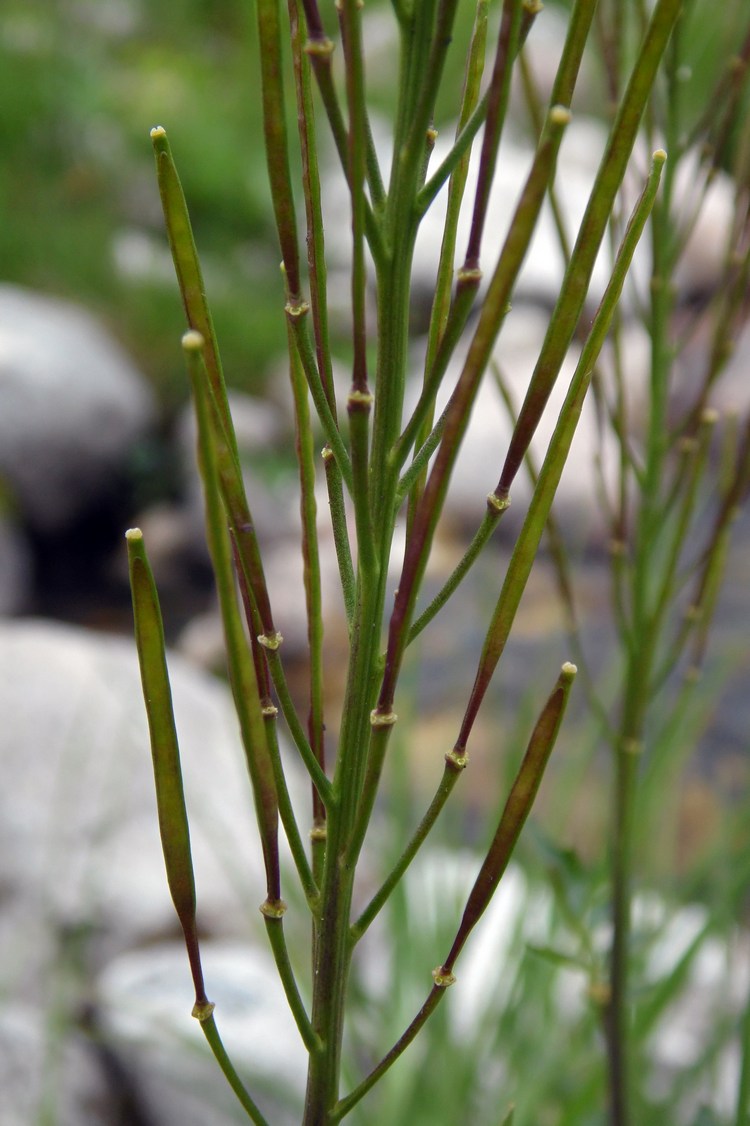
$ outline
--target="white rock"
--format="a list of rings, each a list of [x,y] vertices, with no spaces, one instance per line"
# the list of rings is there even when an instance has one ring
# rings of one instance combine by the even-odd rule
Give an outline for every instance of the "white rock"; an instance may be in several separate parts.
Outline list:
[[[5,1126],[23,1126],[42,1121],[54,1121],[55,1126],[111,1126],[114,1110],[103,1073],[98,1065],[93,1048],[78,1034],[69,1036],[62,1042],[59,1032],[41,1012],[22,1003],[4,1007],[0,1014],[0,1087],[2,1091],[2,1121]]]
[[[108,965],[97,983],[96,1004],[103,1032],[135,1079],[136,1091],[140,1100],[158,1126],[219,1126],[247,1121],[207,1046],[197,1021],[190,1016],[193,994],[184,948],[177,944],[164,944],[123,955]],[[202,944],[201,953],[208,997],[216,1004],[215,1019],[226,1050],[251,1094],[274,1126],[296,1126],[303,1101],[307,1058],[270,954],[242,946],[209,941]]]
[[[25,518],[42,531],[57,531],[115,484],[131,447],[153,418],[153,397],[143,378],[102,326],[81,307],[4,284],[0,288],[0,473],[9,485]]]
[[[69,627],[25,621],[0,624],[0,693],[3,721],[0,743],[3,783],[0,789],[0,878],[8,903],[22,902],[27,927],[53,933],[58,928],[93,927],[92,955],[98,962],[149,937],[177,932],[177,922],[167,888],[158,832],[148,736],[134,645],[129,640],[104,637]],[[253,802],[234,710],[226,686],[172,656],[170,666],[190,824],[201,923],[216,934],[231,935],[260,919],[257,909],[265,896],[261,851],[254,825]],[[49,954],[49,942],[31,943],[11,927],[0,965],[12,957],[15,968],[12,990],[37,992],[40,960]]]

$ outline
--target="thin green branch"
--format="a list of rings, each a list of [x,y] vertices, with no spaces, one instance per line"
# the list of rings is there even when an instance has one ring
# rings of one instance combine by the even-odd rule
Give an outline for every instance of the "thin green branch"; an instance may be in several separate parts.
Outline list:
[[[364,138],[366,127],[363,50],[360,9],[356,0],[343,0],[340,13],[346,68],[347,98],[350,122],[348,138],[348,180],[350,185],[352,245],[351,289],[353,362],[352,366],[352,383],[347,405],[349,419],[353,490],[358,553],[358,566],[369,575],[377,575],[377,561],[374,548],[370,494],[369,451],[369,422],[373,398],[369,389],[367,366],[367,329],[366,320],[367,280],[364,235],[364,196],[365,162]]]
[[[509,298],[535,227],[547,187],[553,173],[555,157],[570,114],[556,106],[550,113],[547,126],[517,206],[494,274],[490,283],[463,369],[442,421],[443,430],[441,443],[411,530],[390,625],[385,669],[378,707],[384,714],[391,711],[396,682],[411,622],[415,601],[424,572],[431,543],[448,486],[449,477],[467,427],[472,404],[501,324],[507,310]],[[409,473],[414,473],[415,460]],[[505,497],[497,492],[501,502]]]
[[[471,225],[464,267],[469,270],[479,268],[481,243],[495,170],[497,155],[510,97],[511,81],[513,66],[520,42],[521,17],[524,9],[521,0],[505,0],[503,7],[492,75],[490,80],[486,122],[482,142]]]
[[[399,859],[380,888],[374,895],[351,928],[351,935],[353,943],[359,941],[390,897],[429,834],[452,792],[468,761],[466,757],[460,758],[451,751],[445,755],[446,763],[441,780],[429,807]]]
[[[354,614],[356,595],[356,581],[350,546],[346,510],[342,490],[329,483],[328,492],[332,529],[347,622],[351,626]],[[322,454],[327,482],[333,473],[340,478],[340,472],[332,450],[327,446],[323,449]]]
[[[200,1022],[201,1028],[214,1056],[218,1063],[234,1094],[252,1122],[259,1126],[272,1126],[267,1121],[246,1089],[227,1054],[215,1023],[213,1015],[213,1005],[207,1013],[193,1013]]]
[[[487,508],[481,523],[468,548],[443,586],[411,627],[406,644],[411,644],[448,601],[469,572],[481,553],[495,530],[499,519],[509,506],[509,500],[501,501],[491,493],[487,502]]]
[[[470,895],[454,942],[444,963],[433,971],[434,985],[420,1011],[397,1042],[361,1084],[337,1105],[334,1121],[338,1121],[347,1114],[403,1053],[412,1042],[455,979],[452,968],[469,934],[486,908],[502,875],[533,802],[561,723],[575,671],[575,666],[565,665],[552,694],[541,712],[488,853]]]
[[[275,902],[267,901],[261,907],[268,937],[271,946],[280,980],[291,1012],[303,1042],[308,1052],[320,1051],[323,1045],[314,1031],[300,995],[293,969],[290,960],[283,928],[283,916],[286,910],[286,905],[280,901]]]
[[[308,728],[310,747],[324,774],[326,770],[324,733],[325,729],[323,695],[323,614],[321,584],[321,573],[317,527],[317,507],[315,497],[315,463],[307,387],[293,340],[289,332],[290,371],[295,410],[295,436],[297,459],[300,478],[300,511],[302,526],[303,579],[307,612],[310,682]],[[314,825],[320,827],[325,821],[326,809],[314,785],[312,795]]]
[[[217,581],[229,676],[256,807],[256,814],[265,863],[268,898],[277,901],[282,895],[278,843],[278,801],[275,778],[266,735],[266,725],[263,718],[258,676],[242,628],[232,576],[231,556],[225,529],[222,525],[222,510],[215,436],[211,426],[210,397],[203,354],[205,341],[192,329],[183,338],[183,348],[189,372],[198,432],[198,459],[204,492],[208,541]]]
[[[326,392],[317,364],[315,353],[310,336],[307,321],[309,306],[306,301],[298,304],[287,303],[285,310],[288,322],[291,328],[314,405],[325,434],[326,440],[336,460],[337,466],[350,493],[353,487],[352,480],[352,470],[349,455],[340,433],[337,421],[332,412],[327,399]]]
[[[336,1123],[349,1114],[354,1107],[383,1076],[414,1040],[445,994],[448,983],[435,983],[427,999],[415,1018],[397,1042],[383,1059],[359,1085],[347,1096],[337,1103],[331,1121]]]
[[[570,693],[577,671],[576,666],[566,662],[562,668],[552,692],[542,709],[533,730],[525,753],[507,799],[492,841],[470,893],[450,951],[441,968],[441,975],[451,976],[456,961],[469,936],[488,906],[506,869],[534,802],[565,713]],[[454,751],[461,754],[465,753],[459,742]]]
[[[468,151],[458,163],[451,176],[446,209],[446,214],[428,332],[421,399],[425,396],[429,376],[436,368],[437,357],[449,325],[459,323],[463,331],[470,306],[466,309],[466,318],[452,318],[451,296],[460,213],[469,171],[469,156]],[[488,0],[478,0],[466,66],[463,95],[456,131],[457,136],[466,123],[477,104],[484,67],[487,34]],[[393,451],[392,462],[400,467],[413,440],[419,448],[428,437],[434,421],[434,403],[430,402],[423,407],[418,404],[411,419]],[[406,533],[410,531],[424,482],[424,471],[410,491]],[[479,283],[479,272],[473,271],[476,281],[475,290]]]
[[[170,249],[188,326],[200,333],[205,343],[204,349],[205,361],[213,396],[224,434],[231,447],[234,456],[238,457],[217,340],[206,296],[206,291],[184,194],[164,128],[157,125],[150,133],[156,163],[157,179]]]

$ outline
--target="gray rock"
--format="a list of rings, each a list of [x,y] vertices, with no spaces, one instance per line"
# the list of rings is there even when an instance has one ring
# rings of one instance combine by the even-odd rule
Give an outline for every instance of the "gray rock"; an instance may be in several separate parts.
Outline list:
[[[31,593],[32,561],[29,546],[22,532],[16,525],[13,520],[0,511],[0,617],[21,612],[26,608]]]
[[[24,517],[41,532],[58,531],[109,490],[121,472],[129,451],[153,417],[153,397],[141,375],[101,325],[81,307],[6,284],[0,287],[0,476],[7,482]]]

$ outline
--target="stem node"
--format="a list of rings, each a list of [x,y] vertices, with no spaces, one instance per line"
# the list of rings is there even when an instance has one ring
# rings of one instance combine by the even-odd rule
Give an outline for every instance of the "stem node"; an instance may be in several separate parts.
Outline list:
[[[455,975],[451,972],[446,970],[444,966],[437,966],[432,972],[432,976],[435,986],[440,989],[446,989],[455,983],[456,979]]]

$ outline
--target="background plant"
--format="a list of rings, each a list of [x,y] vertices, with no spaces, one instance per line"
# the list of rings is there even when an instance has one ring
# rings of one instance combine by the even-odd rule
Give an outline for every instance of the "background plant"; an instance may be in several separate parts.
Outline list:
[[[610,138],[511,440],[483,522],[446,586],[419,616],[416,605],[453,465],[554,169],[582,54],[593,25],[596,4],[575,4],[548,108],[540,105],[528,80],[529,104],[540,128],[535,158],[488,285],[477,300],[488,191],[508,103],[512,68],[537,11],[513,1],[503,4],[488,86],[480,98],[487,7],[477,5],[455,147],[437,172],[427,171],[432,122],[456,5],[446,3],[394,8],[403,42],[390,178],[386,188],[368,121],[361,13],[354,3],[340,8],[344,80],[338,85],[330,71],[331,43],[315,4],[290,8],[291,66],[300,127],[297,147],[308,236],[306,269],[301,267],[286,118],[280,12],[266,0],[257,5],[266,149],[282,257],[291,382],[296,409],[310,649],[310,709],[306,726],[291,701],[229,416],[218,352],[183,197],[163,128],[152,131],[164,211],[190,330],[183,339],[199,425],[199,453],[206,494],[207,528],[222,609],[229,669],[252,781],[267,875],[266,927],[289,1002],[311,1059],[304,1122],[337,1121],[353,1110],[419,1032],[453,981],[454,963],[507,866],[555,740],[575,669],[567,663],[538,718],[463,911],[422,1008],[378,1063],[342,1097],[339,1089],[350,965],[358,941],[392,895],[464,769],[473,725],[512,628],[604,339],[617,320],[616,307],[632,256],[652,207],[651,390],[643,454],[634,451],[622,388],[601,412],[621,442],[621,482],[609,516],[617,549],[613,573],[626,688],[619,703],[587,696],[617,759],[613,840],[613,944],[609,957],[590,946],[579,959],[600,1009],[608,1047],[612,1122],[644,1121],[628,1058],[633,1039],[629,1014],[630,911],[640,752],[651,735],[650,703],[690,643],[693,669],[701,658],[732,517],[746,490],[746,438],[730,435],[720,469],[714,516],[700,544],[694,517],[707,473],[711,417],[704,408],[739,317],[744,274],[744,141],[732,128],[743,91],[736,62],[718,80],[732,115],[703,118],[692,131],[714,141],[703,160],[707,184],[718,159],[737,161],[738,225],[726,258],[726,278],[711,309],[715,346],[694,400],[676,421],[667,414],[675,348],[669,280],[686,230],[677,239],[669,161],[661,201],[655,204],[664,159],[662,140],[679,157],[693,140],[674,92],[684,63],[677,26],[682,5],[661,0],[650,15],[603,7],[596,27],[614,109]],[[609,223],[617,250],[609,286],[586,332],[582,353],[496,600],[464,715],[433,800],[378,893],[362,902],[355,881],[395,723],[396,692],[405,652],[466,576],[496,525],[581,317],[593,263]],[[196,987],[196,1015],[250,1118],[264,1120],[223,1052],[200,972],[188,837],[157,603],[141,536],[128,533],[136,619],[169,881],[186,938]],[[344,427],[332,373],[312,72],[351,192],[351,378]],[[315,466],[308,398],[312,399],[326,443],[323,458],[350,643],[347,684],[334,768],[326,767],[323,706],[323,636],[314,488]],[[422,394],[411,417],[402,417],[409,357],[410,265],[420,218],[450,175],[448,217],[430,324]],[[312,922],[312,1003],[309,1011],[284,939],[277,824],[280,815]],[[278,707],[313,784],[309,857],[288,792],[276,737]],[[484,129],[469,246],[453,287],[455,239],[469,143],[482,123]],[[656,156],[627,226],[616,218],[619,193],[642,120]],[[434,425],[434,399],[476,302],[479,309],[449,406]],[[392,611],[385,597],[394,533],[401,511],[407,514],[407,541]],[[669,633],[685,567],[696,592],[675,642]],[[368,322],[368,272],[376,283],[377,327],[371,338]],[[561,587],[573,622],[564,554],[554,539]],[[681,715],[688,687],[674,692],[672,716]],[[661,66],[668,96],[658,97]]]

